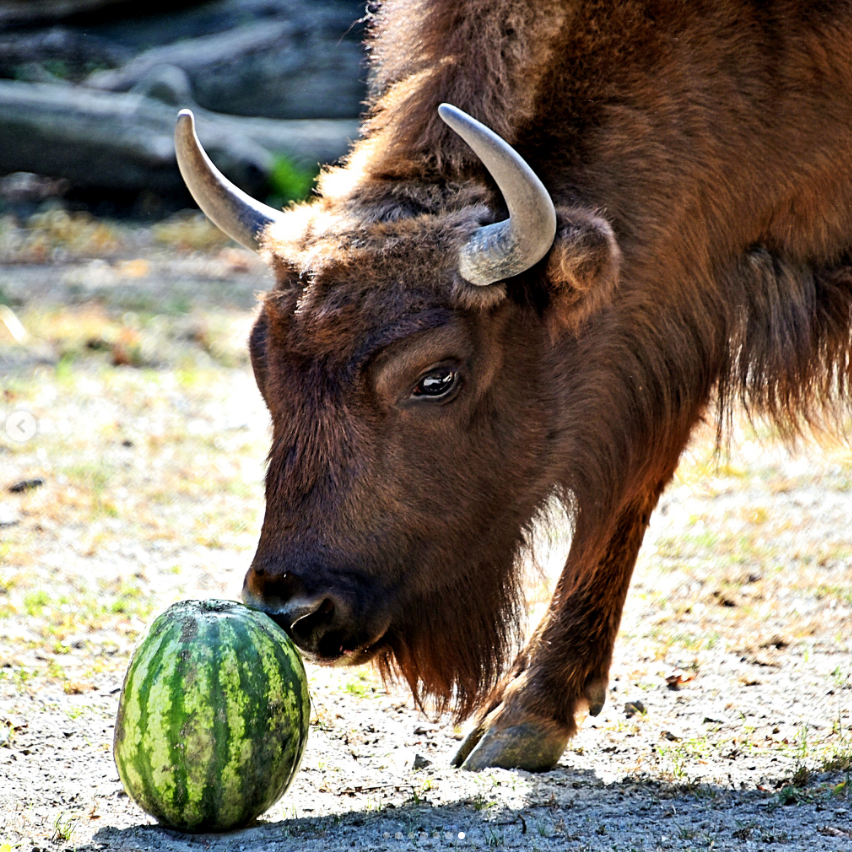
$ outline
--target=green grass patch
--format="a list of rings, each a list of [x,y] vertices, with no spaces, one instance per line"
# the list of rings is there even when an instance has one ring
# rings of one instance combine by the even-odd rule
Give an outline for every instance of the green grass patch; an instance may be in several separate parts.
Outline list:
[[[706,631],[695,633],[679,630],[675,627],[664,625],[657,625],[647,634],[650,638],[666,648],[676,647],[682,650],[694,653],[700,651],[711,650],[717,646],[721,639],[720,633],[713,631]],[[650,689],[656,685],[649,685]]]
[[[358,672],[344,684],[344,691],[359,698],[366,698],[374,696],[377,688],[367,673],[362,672]]]
[[[7,595],[18,585],[18,578],[14,576],[8,577],[0,577],[0,595]],[[10,543],[0,541],[0,562],[6,562],[12,550]]]
[[[30,617],[39,617],[47,606],[51,605],[51,599],[47,592],[43,590],[39,590],[25,594],[23,602],[25,610]]]
[[[835,600],[848,605],[852,605],[852,588],[838,585],[820,585],[814,591],[814,595],[818,600],[822,600],[826,598]]]
[[[146,597],[143,591],[138,585],[128,584],[122,584],[119,589],[118,596],[105,607],[109,612],[127,615],[136,614],[144,616],[150,613],[150,607],[146,602]]]
[[[316,169],[306,169],[298,166],[285,156],[278,156],[275,160],[270,176],[272,191],[269,203],[275,206],[282,207],[293,202],[298,202],[307,198],[312,190],[317,174]]]
[[[57,362],[54,371],[55,378],[58,384],[62,385],[66,385],[72,382],[74,377],[74,362],[79,354],[79,350],[74,353],[67,350]]]
[[[106,488],[114,473],[110,465],[101,460],[93,460],[60,467],[59,472],[67,477],[72,484],[92,492],[97,496],[101,495]]]
[[[681,559],[699,556],[717,549],[720,538],[716,532],[709,530],[705,530],[700,532],[660,538],[656,544],[657,555],[663,558]]]
[[[50,640],[49,648],[53,651],[57,642],[62,640],[69,632],[96,629],[117,616],[138,618],[144,620],[151,614],[154,605],[149,596],[139,585],[125,581],[113,583],[101,583],[101,590],[52,596],[43,590],[34,591],[24,596],[24,608],[30,617],[40,622],[37,629],[44,638]]]
[[[722,533],[711,530],[704,530],[694,533],[686,533],[676,536],[661,537],[656,543],[656,556],[661,559],[675,561],[679,563],[687,560],[713,562],[714,572],[718,572],[720,568],[745,565],[752,566],[759,566],[768,571],[774,567],[778,553],[777,547],[770,543],[763,543],[750,534],[734,533]]]

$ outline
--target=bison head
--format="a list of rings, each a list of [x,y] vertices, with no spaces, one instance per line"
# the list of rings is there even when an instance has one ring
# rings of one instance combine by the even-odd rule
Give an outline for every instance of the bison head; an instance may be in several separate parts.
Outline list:
[[[226,182],[199,147],[189,113],[181,114],[176,138],[180,168],[200,207],[229,235],[266,255],[276,272],[276,286],[264,299],[250,339],[251,364],[274,425],[266,488],[267,505],[259,544],[243,588],[244,601],[271,614],[311,660],[355,665],[373,659],[385,674],[400,672],[416,692],[468,714],[482,690],[494,682],[513,644],[519,599],[515,559],[536,511],[561,482],[560,397],[565,391],[554,342],[560,335],[552,320],[559,304],[579,302],[584,278],[615,278],[616,256],[611,230],[600,219],[576,212],[558,217],[551,198],[531,169],[502,139],[457,109],[442,106],[443,119],[470,144],[502,192],[507,218],[484,173],[478,180],[396,181],[364,179],[334,193],[329,179],[317,200],[282,213],[266,208]]]

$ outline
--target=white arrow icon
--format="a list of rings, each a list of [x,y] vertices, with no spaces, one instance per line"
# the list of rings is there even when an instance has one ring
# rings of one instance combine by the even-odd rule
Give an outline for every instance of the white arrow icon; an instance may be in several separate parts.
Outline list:
[[[37,430],[37,422],[34,416],[30,413],[26,411],[15,411],[6,420],[5,426],[6,432],[10,439],[19,443],[23,443],[33,438]]]

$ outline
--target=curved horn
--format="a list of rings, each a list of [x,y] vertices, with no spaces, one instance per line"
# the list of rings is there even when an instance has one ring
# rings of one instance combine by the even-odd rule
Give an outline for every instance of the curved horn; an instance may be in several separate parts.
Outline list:
[[[281,217],[280,212],[253,199],[229,181],[213,164],[201,146],[195,131],[194,117],[191,110],[183,109],[178,116],[175,131],[175,147],[178,165],[185,183],[194,199],[206,216],[227,235],[253,251],[258,251],[261,235],[267,226]]]
[[[556,214],[550,195],[536,174],[512,147],[493,131],[461,110],[449,104],[441,104],[438,109],[440,118],[470,146],[494,179],[503,195],[510,214],[507,220],[481,227],[473,234],[460,252],[459,271],[463,278],[476,285],[487,285],[522,273],[542,259],[552,246],[556,231]]]

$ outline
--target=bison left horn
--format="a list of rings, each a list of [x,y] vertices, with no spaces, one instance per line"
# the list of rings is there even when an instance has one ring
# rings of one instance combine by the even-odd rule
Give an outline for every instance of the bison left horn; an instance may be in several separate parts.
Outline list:
[[[459,272],[464,279],[476,285],[486,285],[520,274],[530,268],[545,256],[552,246],[556,231],[556,215],[551,197],[539,178],[522,157],[496,133],[458,108],[448,104],[441,104],[438,109],[441,119],[469,145],[491,175],[502,193],[509,211],[509,220],[479,227],[460,251]]]
[[[264,230],[272,223],[280,219],[282,214],[278,211],[253,199],[229,181],[213,164],[203,149],[196,134],[193,112],[186,109],[179,113],[175,130],[175,147],[178,165],[182,176],[193,198],[207,217],[227,235],[251,250],[258,251]]]

